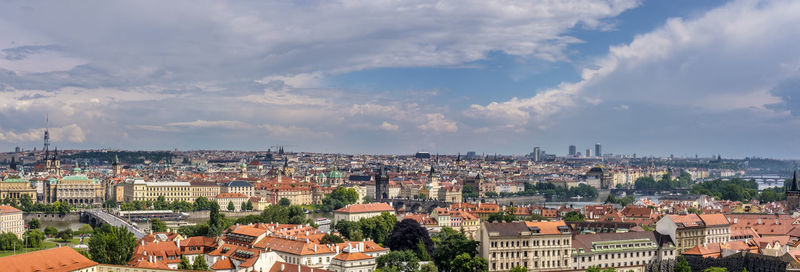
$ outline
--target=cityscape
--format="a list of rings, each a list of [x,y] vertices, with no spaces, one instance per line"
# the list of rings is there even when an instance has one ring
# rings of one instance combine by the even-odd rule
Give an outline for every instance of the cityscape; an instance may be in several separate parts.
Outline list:
[[[121,1],[0,2],[0,272],[158,272],[181,271],[251,272],[800,272],[800,197],[797,98],[800,93],[800,0],[650,0],[476,1],[428,0],[396,1]]]

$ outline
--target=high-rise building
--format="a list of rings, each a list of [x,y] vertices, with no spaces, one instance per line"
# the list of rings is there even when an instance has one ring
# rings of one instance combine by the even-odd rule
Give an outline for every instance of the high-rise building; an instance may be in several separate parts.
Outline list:
[[[595,146],[595,156],[600,157],[602,156],[601,147],[600,143],[596,143]]]
[[[570,145],[569,147],[569,151],[568,155],[571,156],[575,156],[577,152],[576,147],[575,145]]]
[[[592,157],[591,149],[586,149],[586,154],[585,152],[586,157]]]
[[[536,162],[540,161],[540,151],[541,153],[540,147],[534,147],[533,154],[533,160]]]

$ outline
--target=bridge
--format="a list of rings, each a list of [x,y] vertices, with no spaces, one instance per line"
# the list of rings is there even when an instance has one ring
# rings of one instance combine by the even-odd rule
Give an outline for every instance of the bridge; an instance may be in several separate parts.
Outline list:
[[[126,227],[137,239],[141,239],[146,234],[135,226],[128,222],[101,209],[90,209],[88,210],[84,210],[81,217],[87,217],[87,221],[94,227],[98,226],[104,223],[117,227],[122,226]]]

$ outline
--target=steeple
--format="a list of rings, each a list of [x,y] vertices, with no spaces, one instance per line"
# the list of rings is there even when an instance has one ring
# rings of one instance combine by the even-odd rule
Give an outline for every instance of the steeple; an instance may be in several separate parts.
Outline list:
[[[795,170],[793,175],[791,191],[800,191],[800,188],[798,188],[797,177],[797,171]]]

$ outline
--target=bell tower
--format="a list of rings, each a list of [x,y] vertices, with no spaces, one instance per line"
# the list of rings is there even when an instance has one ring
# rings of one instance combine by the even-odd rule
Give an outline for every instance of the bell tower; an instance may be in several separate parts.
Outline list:
[[[800,206],[800,188],[798,187],[797,176],[796,170],[795,169],[790,187],[785,193],[786,201],[786,205],[785,210],[787,213],[791,213],[797,210]]]

